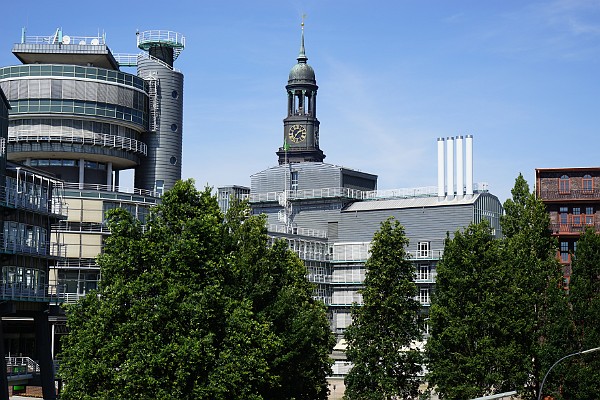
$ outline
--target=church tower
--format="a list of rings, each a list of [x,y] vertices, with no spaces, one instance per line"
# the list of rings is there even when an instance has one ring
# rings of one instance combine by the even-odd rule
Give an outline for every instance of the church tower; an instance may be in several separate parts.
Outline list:
[[[316,97],[318,88],[313,68],[306,63],[308,59],[305,54],[304,39],[304,22],[302,22],[301,46],[297,62],[291,69],[286,87],[288,104],[287,109],[287,116],[284,120],[284,138],[283,145],[277,152],[279,164],[306,162],[322,162],[325,157],[324,153],[319,147],[319,122],[316,116]]]

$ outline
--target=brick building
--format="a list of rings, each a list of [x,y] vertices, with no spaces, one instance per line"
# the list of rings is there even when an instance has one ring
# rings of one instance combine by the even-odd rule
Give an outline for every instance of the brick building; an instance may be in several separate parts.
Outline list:
[[[596,231],[600,231],[599,219],[597,215],[600,211],[600,167],[580,168],[536,168],[536,195],[545,203],[550,216],[550,224],[553,235],[558,238],[559,246],[558,258],[565,267],[565,278],[568,285],[571,272],[571,258],[576,249],[578,238],[587,227],[593,227]]]

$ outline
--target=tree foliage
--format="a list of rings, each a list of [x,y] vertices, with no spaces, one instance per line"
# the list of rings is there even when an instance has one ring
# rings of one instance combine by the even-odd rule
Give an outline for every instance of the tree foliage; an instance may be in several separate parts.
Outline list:
[[[405,249],[408,243],[403,227],[396,220],[388,219],[382,223],[379,231],[375,233],[371,248],[371,254],[365,266],[367,270],[364,287],[361,291],[364,305],[352,307],[353,324],[344,332],[348,343],[347,356],[353,366],[346,378],[345,399],[377,399],[408,398],[417,394],[420,380],[416,377],[421,371],[422,358],[420,352],[411,345],[422,337],[418,318],[420,303],[416,300],[417,290],[414,280],[414,267],[408,258]]]
[[[529,191],[529,187],[523,176],[519,175],[511,192],[513,197],[504,203],[505,213],[501,221],[505,237],[503,258],[506,269],[512,271],[514,283],[514,303],[513,317],[517,324],[513,328],[514,335],[522,345],[522,354],[517,373],[516,389],[522,389],[522,396],[537,397],[543,375],[556,359],[561,357],[570,335],[567,300],[563,289],[563,270],[557,259],[557,243],[549,231],[550,221],[544,203]]]
[[[471,225],[463,232],[457,231],[452,238],[446,238],[444,254],[437,268],[436,290],[433,297],[430,313],[430,337],[426,346],[429,370],[428,381],[444,398],[453,399],[473,398],[513,389],[511,371],[518,356],[519,346],[511,337],[507,324],[507,316],[513,308],[512,299],[506,294],[510,291],[511,281],[510,272],[502,268],[500,243],[494,239],[489,224],[485,221],[479,224]]]
[[[199,193],[191,181],[177,183],[173,189],[165,194],[160,205],[154,209],[145,230],[129,213],[119,209],[112,211],[108,222],[111,233],[98,260],[103,272],[99,290],[89,294],[68,310],[69,335],[65,339],[60,373],[65,382],[64,399],[325,399],[327,395],[326,375],[331,371],[329,355],[333,342],[324,307],[312,298],[312,287],[306,279],[303,263],[281,242],[268,246],[264,217],[249,216],[245,204],[235,205],[224,219],[209,188]]]
[[[574,331],[567,342],[569,350],[564,355],[598,347],[600,343],[600,237],[592,228],[588,228],[578,241],[574,259],[572,265],[572,274],[569,289],[569,297],[572,313],[571,317]],[[544,392],[553,394],[556,399],[569,399],[580,400],[597,398],[600,391],[600,358],[599,353],[592,353],[571,358],[563,362],[552,370],[548,379],[549,384]]]
[[[543,203],[530,192],[527,183],[520,174],[512,191],[512,198],[504,203],[505,215],[500,218],[504,239],[494,241],[486,223],[471,227],[447,240],[443,258],[438,267],[436,290],[432,303],[430,320],[431,334],[427,347],[430,372],[430,384],[437,385],[437,389],[444,398],[465,398],[518,389],[524,398],[536,398],[543,374],[562,351],[569,335],[568,310],[562,287],[562,270],[556,258],[556,242],[549,232],[549,218]]]

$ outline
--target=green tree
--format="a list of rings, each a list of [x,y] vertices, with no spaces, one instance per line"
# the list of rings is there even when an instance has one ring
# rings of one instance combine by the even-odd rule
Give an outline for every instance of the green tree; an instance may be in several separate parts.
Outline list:
[[[505,214],[500,221],[505,237],[503,244],[503,263],[507,271],[511,271],[513,282],[511,295],[514,304],[510,326],[511,332],[519,343],[520,360],[515,360],[514,374],[516,387],[527,398],[537,398],[540,384],[543,376],[552,363],[563,355],[572,334],[566,297],[562,288],[563,276],[562,268],[556,257],[557,251],[556,239],[551,236],[549,215],[543,202],[529,191],[529,187],[523,176],[519,175],[512,190],[512,199],[508,199],[504,204]]]
[[[348,344],[347,355],[353,366],[346,378],[346,386],[345,399],[378,399],[409,398],[417,394],[420,381],[418,375],[422,369],[422,358],[420,352],[411,345],[422,337],[418,319],[420,304],[416,299],[417,289],[414,280],[415,270],[407,255],[405,248],[408,244],[404,229],[397,220],[389,219],[382,223],[379,231],[375,233],[372,243],[370,257],[365,266],[367,270],[364,287],[361,291],[364,305],[352,308],[352,324],[346,331],[345,336]]]
[[[306,280],[302,263],[282,242],[269,247],[263,217],[251,216],[242,204],[224,219],[209,189],[198,192],[191,181],[177,183],[153,211],[145,231],[125,210],[115,210],[109,216],[110,235],[98,260],[103,272],[100,288],[67,310],[70,333],[65,340],[61,373],[65,382],[64,399],[325,399],[327,392],[325,377],[330,370],[329,352],[333,344],[323,306],[312,299],[312,288]],[[299,362],[298,352],[304,352],[306,358]]]
[[[514,308],[510,294],[512,281],[509,271],[502,268],[500,242],[494,239],[491,229],[486,220],[481,223],[471,225],[462,232],[458,230],[452,239],[448,236],[446,240],[444,254],[437,268],[436,290],[432,299],[430,314],[430,337],[426,345],[429,384],[444,398],[451,399],[472,398],[514,389],[513,366],[518,357],[518,343],[513,339],[508,316]]]
[[[569,288],[569,299],[572,310],[572,321],[574,328],[574,333],[568,342],[570,346],[568,353],[572,353],[598,347],[600,343],[600,237],[592,228],[588,228],[578,241],[574,259],[572,265],[572,273]],[[545,393],[551,393],[558,399],[567,399],[580,400],[597,398],[600,391],[600,357],[598,352],[587,355],[577,356],[564,361],[552,370],[548,379],[548,390],[544,390]],[[560,390],[548,391],[553,388],[558,389],[560,384]]]

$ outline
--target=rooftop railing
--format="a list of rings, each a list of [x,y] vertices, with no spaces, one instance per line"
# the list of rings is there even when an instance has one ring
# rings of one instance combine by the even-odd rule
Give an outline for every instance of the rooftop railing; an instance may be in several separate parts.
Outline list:
[[[438,197],[437,187],[430,186],[428,187],[365,191],[342,187],[299,190],[289,190],[277,192],[253,193],[242,195],[242,199],[247,199],[250,203],[267,202],[281,202],[285,200],[300,200],[330,198],[343,198],[361,200],[403,199],[407,198],[430,197]],[[488,183],[483,183],[477,183],[473,185],[474,193],[488,193]]]
[[[105,40],[103,36],[76,36],[64,35],[58,33],[58,30],[55,34],[48,36],[25,36],[21,43],[28,44],[50,44],[73,45],[106,45]]]

